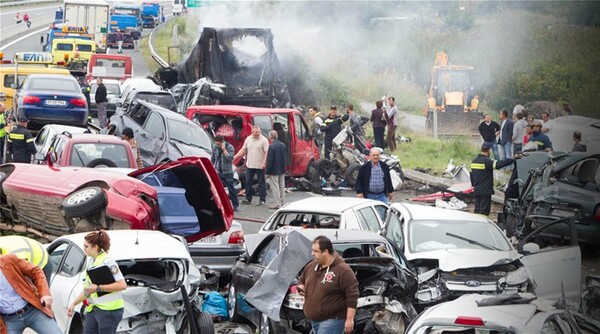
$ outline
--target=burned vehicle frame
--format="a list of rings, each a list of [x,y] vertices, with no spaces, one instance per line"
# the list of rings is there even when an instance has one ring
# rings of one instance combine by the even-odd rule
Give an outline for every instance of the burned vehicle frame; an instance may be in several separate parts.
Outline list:
[[[202,32],[201,37],[188,58],[178,66],[159,70],[157,76],[164,86],[170,88],[178,84],[190,84],[199,82],[194,89],[199,89],[199,94],[183,94],[194,98],[183,105],[210,105],[214,104],[251,106],[258,107],[290,107],[290,95],[283,72],[273,45],[273,36],[270,29],[248,28],[217,28],[205,27]]]
[[[561,152],[531,152],[517,161],[509,184],[510,188],[505,203],[505,212],[498,217],[500,221],[505,223],[508,236],[520,239],[538,226],[544,226],[562,218],[572,219],[577,227],[579,242],[588,245],[597,245],[600,241],[600,191],[599,176],[600,154],[573,152],[569,153]],[[543,236],[550,242],[568,239],[570,235],[564,224],[547,228]]]

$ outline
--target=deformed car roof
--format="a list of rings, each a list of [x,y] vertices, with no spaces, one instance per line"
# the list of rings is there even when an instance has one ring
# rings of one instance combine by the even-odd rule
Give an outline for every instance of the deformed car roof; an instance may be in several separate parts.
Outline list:
[[[292,202],[283,207],[277,212],[313,212],[335,214],[339,214],[355,206],[368,203],[383,204],[383,203],[374,200],[352,197],[311,197]]]
[[[404,203],[394,203],[390,206],[402,211],[407,210],[410,215],[409,220],[439,220],[441,221],[446,220],[474,221],[477,221],[488,224],[489,220],[483,216],[467,212],[456,210],[451,210],[440,208],[416,204],[407,203],[403,202]]]

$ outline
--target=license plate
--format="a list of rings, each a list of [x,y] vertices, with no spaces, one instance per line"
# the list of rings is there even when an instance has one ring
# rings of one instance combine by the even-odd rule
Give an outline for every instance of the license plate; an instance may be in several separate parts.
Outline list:
[[[60,100],[47,100],[44,102],[48,105],[60,106],[64,106],[66,105],[66,101]]]
[[[199,242],[204,243],[215,243],[217,240],[216,236],[207,236],[209,237],[205,237],[199,240]]]
[[[553,208],[552,213],[553,216],[564,217],[569,218],[567,217],[572,217],[576,216],[576,212],[574,211],[558,209],[554,209]]]

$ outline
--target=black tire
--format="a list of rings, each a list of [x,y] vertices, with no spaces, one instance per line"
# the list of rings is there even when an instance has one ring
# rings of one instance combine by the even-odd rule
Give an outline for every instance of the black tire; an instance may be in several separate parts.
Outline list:
[[[511,236],[516,236],[517,226],[517,219],[514,215],[510,214],[507,214],[506,217],[505,222],[506,236],[509,238],[513,237]]]
[[[278,323],[269,318],[263,313],[261,313],[260,316],[260,324],[258,330],[259,334],[275,334],[286,333],[285,329],[282,327],[278,325]]]
[[[98,158],[89,162],[89,163],[85,166],[90,168],[105,167],[117,167],[116,163],[108,159],[104,158]]]
[[[324,158],[320,158],[315,164],[315,168],[316,167],[318,171],[320,176],[326,178],[330,177],[333,172],[334,168],[334,164],[329,160]]]
[[[200,313],[196,318],[196,325],[199,332],[199,333],[204,334],[215,334],[215,330],[214,325],[212,318],[208,313],[204,312],[200,312]]]
[[[354,188],[361,165],[357,163],[350,165],[347,169],[345,173],[345,179],[349,187],[350,187]]]
[[[107,198],[103,191],[100,187],[88,187],[76,191],[65,198],[62,204],[65,217],[70,218],[81,217],[86,216],[106,207],[107,203]]]
[[[243,318],[239,315],[238,311],[238,307],[237,303],[235,286],[234,285],[233,280],[231,280],[229,284],[228,292],[228,296],[227,300],[228,304],[228,311],[229,321],[234,322],[238,322],[238,323],[243,321]]]

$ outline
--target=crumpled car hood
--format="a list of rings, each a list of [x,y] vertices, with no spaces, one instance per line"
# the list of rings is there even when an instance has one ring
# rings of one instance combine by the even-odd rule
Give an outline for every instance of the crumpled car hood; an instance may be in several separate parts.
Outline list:
[[[506,251],[502,251],[479,249],[444,249],[407,255],[408,260],[412,261],[420,259],[435,259],[439,261],[439,269],[445,272],[469,268],[488,267],[497,264],[507,264],[519,259],[521,256],[516,250]]]

